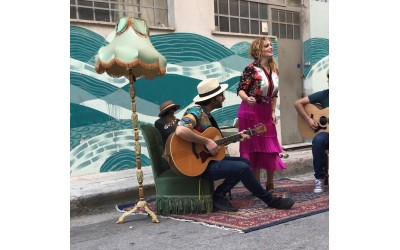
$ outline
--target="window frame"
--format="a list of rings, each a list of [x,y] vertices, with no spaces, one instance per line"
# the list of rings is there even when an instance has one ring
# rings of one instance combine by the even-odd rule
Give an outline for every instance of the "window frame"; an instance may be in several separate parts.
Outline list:
[[[156,20],[155,15],[155,10],[166,10],[167,12],[166,16],[168,25],[160,26],[153,25],[145,16],[144,18],[146,21],[149,28],[156,29],[174,30],[174,0],[166,0],[166,8],[155,6],[154,1],[158,0],[153,0],[153,6],[145,5],[144,0],[131,1],[128,2],[124,0],[117,1],[115,0],[83,0],[86,2],[91,4],[91,6],[79,5],[79,0],[70,0],[70,21],[73,22],[89,23],[111,25],[111,26],[115,25],[119,18],[126,16],[129,16],[139,18],[143,18],[143,8],[152,9],[152,13],[153,15],[151,20]],[[92,18],[87,19],[83,19],[79,15],[79,8],[83,9],[87,9],[92,11]],[[104,11],[108,12],[108,20],[96,20],[96,11]],[[95,7],[95,3],[108,4],[108,8],[104,7]],[[120,10],[116,8],[112,8],[112,4],[118,5],[125,10]],[[120,12],[120,17],[114,17],[111,15],[117,15],[117,13]],[[130,7],[134,10],[127,10],[125,9]],[[71,13],[74,11],[75,14]]]
[[[278,38],[282,39],[299,40],[301,39],[301,27],[300,12],[290,10],[275,8],[271,7],[271,31],[272,35],[277,37]],[[289,24],[292,28],[292,30],[291,31],[292,33],[289,37],[288,30]],[[291,20],[288,21],[288,16],[291,16]],[[284,34],[283,35],[283,30],[280,29],[285,26],[284,30]],[[274,15],[276,11],[277,15]],[[296,14],[297,18],[294,18]]]
[[[244,0],[223,0],[227,2],[227,14],[221,14],[220,7],[220,0],[214,0],[214,15],[215,33],[228,34],[232,35],[255,36],[270,36],[269,19],[269,11],[270,5],[264,2]],[[231,15],[231,1],[237,1],[238,12],[237,15]],[[228,30],[221,30],[221,18],[225,19],[226,17],[228,20]],[[243,3],[247,3],[247,9],[248,17],[241,16],[241,7]],[[255,4],[257,5],[257,17],[251,17],[252,10],[250,6]],[[252,24],[254,21],[258,22],[258,30],[256,34],[252,29]],[[247,33],[242,33],[242,22],[246,22],[248,31]],[[238,27],[232,28],[231,20],[238,19]],[[267,23],[268,32],[262,32],[262,27],[263,23]],[[266,18],[261,18],[261,10],[265,10]],[[238,32],[232,31],[233,30],[238,30]]]

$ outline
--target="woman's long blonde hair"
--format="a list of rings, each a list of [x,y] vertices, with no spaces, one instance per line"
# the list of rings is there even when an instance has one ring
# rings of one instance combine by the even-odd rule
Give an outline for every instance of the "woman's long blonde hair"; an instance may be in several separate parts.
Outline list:
[[[260,61],[262,53],[262,50],[264,45],[263,44],[264,41],[272,41],[267,37],[263,36],[263,37],[258,38],[252,42],[249,53],[255,60]],[[276,72],[277,70],[277,66],[273,58],[273,57],[267,61],[272,70]]]

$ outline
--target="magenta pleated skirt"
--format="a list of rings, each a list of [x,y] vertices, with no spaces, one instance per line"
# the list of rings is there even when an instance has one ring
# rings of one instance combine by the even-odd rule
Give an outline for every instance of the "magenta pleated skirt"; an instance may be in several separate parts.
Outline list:
[[[240,151],[240,156],[249,159],[252,169],[282,170],[287,168],[279,156],[279,153],[283,151],[278,140],[275,124],[272,123],[271,112],[271,103],[261,104],[256,103],[252,106],[248,105],[247,102],[242,101],[238,111],[238,125],[239,131],[250,128],[252,128],[261,123],[265,125],[267,129],[266,133],[258,135],[254,135],[248,140],[240,142],[239,153]]]

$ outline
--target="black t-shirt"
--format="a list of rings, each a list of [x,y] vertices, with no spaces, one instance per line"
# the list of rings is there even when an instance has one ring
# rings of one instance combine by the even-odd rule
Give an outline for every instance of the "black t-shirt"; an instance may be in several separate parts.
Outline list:
[[[176,119],[176,120],[172,122],[168,122],[167,117],[161,117],[161,118],[155,121],[155,126],[160,132],[164,145],[165,146],[166,141],[171,133],[175,132],[176,127],[178,122],[179,122],[179,119]]]
[[[322,107],[323,108],[329,107],[329,89],[326,89],[309,95],[309,99],[310,103],[315,104],[315,103],[319,103]]]

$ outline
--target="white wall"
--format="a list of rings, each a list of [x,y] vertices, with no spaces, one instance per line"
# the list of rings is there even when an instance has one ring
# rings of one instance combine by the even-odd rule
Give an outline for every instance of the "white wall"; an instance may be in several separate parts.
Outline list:
[[[325,38],[329,39],[329,3],[312,0],[310,3],[310,36],[313,37]]]
[[[308,39],[313,38],[325,38],[329,40],[329,3],[314,0],[310,0],[309,15],[309,35]],[[306,95],[328,88],[327,78],[326,75],[327,67],[329,68],[329,55],[322,59],[317,64],[312,67],[313,71],[315,72],[311,78],[307,78],[304,82],[304,91]],[[303,39],[303,43],[304,41],[307,39]]]
[[[175,7],[174,5],[175,13],[175,24],[176,32],[190,32],[199,34],[207,37],[211,37],[211,31],[214,30],[215,25],[214,22],[214,18],[209,18],[214,16],[214,0],[175,0]]]

